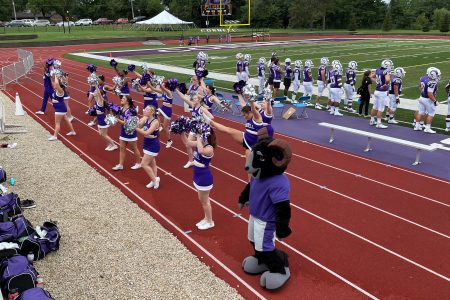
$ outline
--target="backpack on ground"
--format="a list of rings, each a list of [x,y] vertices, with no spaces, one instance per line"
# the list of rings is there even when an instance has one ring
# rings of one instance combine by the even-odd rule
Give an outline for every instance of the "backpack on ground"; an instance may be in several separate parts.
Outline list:
[[[15,241],[28,236],[34,232],[30,222],[24,217],[20,216],[12,221],[0,223],[0,242],[10,242]]]
[[[5,295],[18,292],[21,293],[29,289],[36,287],[38,273],[27,257],[20,255],[14,255],[13,257],[7,258],[3,260],[0,266],[0,272],[1,290]]]
[[[55,221],[47,221],[41,226],[36,226],[35,231],[22,241],[19,252],[23,255],[33,254],[33,260],[38,260],[44,258],[48,253],[59,250],[60,233]]]
[[[20,205],[20,199],[17,194],[13,193],[8,193],[10,194],[0,195],[0,222],[5,222],[10,221],[15,217],[22,215],[23,211]]]
[[[19,253],[18,251],[20,248],[18,244],[16,243],[5,242],[1,242],[0,245],[0,263],[5,259],[18,254]]]
[[[39,287],[35,287],[27,290],[20,294],[20,296],[14,300],[54,300],[50,294],[50,293],[43,289]]]

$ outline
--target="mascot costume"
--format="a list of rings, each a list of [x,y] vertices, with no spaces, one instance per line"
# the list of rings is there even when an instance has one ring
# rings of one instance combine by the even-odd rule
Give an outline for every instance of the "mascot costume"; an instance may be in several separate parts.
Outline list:
[[[272,290],[282,287],[290,277],[287,253],[275,248],[275,237],[280,238],[288,237],[291,233],[289,223],[291,214],[289,197],[290,185],[288,178],[284,173],[291,159],[292,153],[290,146],[286,141],[268,137],[267,131],[264,127],[258,133],[258,141],[253,147],[246,161],[245,170],[253,176],[239,197],[239,205],[241,209],[248,204],[249,210],[248,238],[254,249],[254,255],[245,258],[242,265],[245,272],[251,274],[261,274],[260,283],[262,287]]]

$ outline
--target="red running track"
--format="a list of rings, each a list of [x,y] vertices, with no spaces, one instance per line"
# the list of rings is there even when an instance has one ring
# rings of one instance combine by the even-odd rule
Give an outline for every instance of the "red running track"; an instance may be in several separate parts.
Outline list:
[[[61,140],[173,233],[195,254],[211,267],[212,271],[225,280],[247,298],[321,298],[343,299],[368,298],[450,299],[450,223],[448,217],[450,209],[449,182],[395,167],[388,167],[378,162],[341,152],[294,138],[284,137],[291,143],[295,155],[287,172],[291,181],[292,223],[293,234],[279,245],[290,257],[292,278],[288,284],[275,294],[261,289],[257,277],[246,275],[239,266],[243,258],[253,253],[246,239],[246,212],[237,217],[236,199],[245,184],[246,176],[243,170],[242,148],[225,135],[219,133],[219,145],[213,161],[214,187],[211,194],[216,227],[203,233],[193,226],[202,216],[196,193],[192,186],[191,171],[181,167],[186,161],[185,149],[178,138],[174,138],[174,147],[166,150],[163,146],[157,160],[162,180],[160,189],[156,191],[144,188],[149,181],[142,170],[114,172],[110,168],[117,163],[118,153],[103,152],[105,146],[94,129],[85,125],[90,117],[86,116],[86,79],[85,64],[70,61],[60,58],[64,53],[87,47],[56,47],[49,50],[33,49],[37,60],[51,55],[62,60],[64,69],[71,74],[70,90],[72,111],[77,119],[74,124],[78,136],[67,138],[62,134]],[[11,97],[19,91],[24,106],[33,117],[50,131],[53,126],[53,110],[50,106],[45,116],[34,115],[41,105],[42,76],[40,67],[36,67],[26,80],[8,87],[7,92]],[[222,123],[241,129],[243,125],[218,117]],[[110,135],[118,141],[118,127],[110,129]],[[110,79],[114,74],[112,70],[99,68]],[[183,113],[180,107],[174,107],[175,114]],[[128,155],[126,166],[131,166],[131,155]],[[142,96],[132,94],[140,103]],[[108,45],[96,45],[99,49]]]

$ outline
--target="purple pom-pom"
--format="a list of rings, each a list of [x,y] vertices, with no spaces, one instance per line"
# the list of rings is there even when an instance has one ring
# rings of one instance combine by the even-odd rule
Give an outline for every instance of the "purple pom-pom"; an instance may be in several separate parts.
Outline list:
[[[166,83],[166,88],[170,90],[171,91],[173,91],[178,87],[179,83],[177,79],[176,78],[173,78],[169,79]]]
[[[96,66],[93,64],[89,64],[86,69],[91,73],[97,72],[96,71]]]
[[[244,85],[245,87],[245,82],[241,80],[241,81],[235,83],[233,86],[234,91],[238,94],[242,94],[243,90]]]
[[[129,66],[128,64],[128,71],[133,72],[135,70],[136,66],[134,64],[130,64]]]
[[[171,123],[171,132],[175,134],[180,134],[191,131],[190,130],[190,126],[191,120],[188,118],[184,116],[180,116],[180,117]]]
[[[90,107],[88,110],[88,115],[93,116],[97,116],[97,113],[95,107]]]
[[[186,94],[188,89],[185,83],[179,83],[178,86],[179,91],[183,94]]]
[[[110,61],[110,65],[115,68],[116,66],[117,68],[118,62],[113,59]]]
[[[112,114],[117,115],[120,113],[121,109],[122,108],[118,105],[111,103],[110,103],[108,108],[111,112]]]
[[[54,59],[52,58],[48,58],[46,62],[46,63],[48,66],[52,66],[54,62]]]

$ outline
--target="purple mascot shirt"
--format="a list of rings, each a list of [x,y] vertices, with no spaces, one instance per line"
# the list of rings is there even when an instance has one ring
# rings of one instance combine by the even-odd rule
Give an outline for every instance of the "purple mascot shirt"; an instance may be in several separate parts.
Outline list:
[[[251,178],[250,185],[250,190],[249,213],[253,216],[265,222],[276,222],[276,216],[273,204],[289,200],[290,182],[285,174],[278,175],[261,179],[257,179]]]

